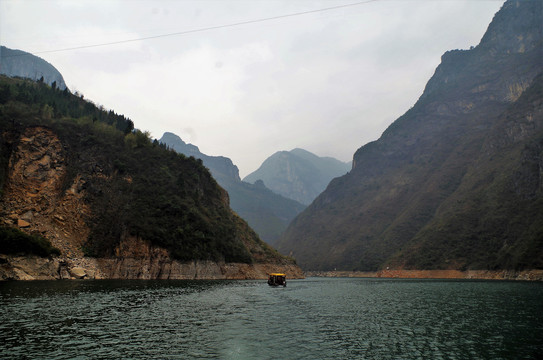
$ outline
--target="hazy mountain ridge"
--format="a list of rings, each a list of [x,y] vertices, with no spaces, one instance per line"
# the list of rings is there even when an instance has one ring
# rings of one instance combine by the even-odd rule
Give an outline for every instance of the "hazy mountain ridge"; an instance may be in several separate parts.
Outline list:
[[[0,45],[0,73],[10,77],[17,77],[28,78],[36,81],[43,77],[44,82],[49,85],[55,83],[57,87],[63,90],[67,87],[62,75],[55,67],[46,61],[32,54],[19,50],[10,49]]]
[[[218,156],[209,156],[200,152],[197,146],[185,143],[180,137],[172,133],[165,133],[159,142],[163,143],[180,153],[202,159],[203,163],[210,171],[219,184],[228,192],[231,208],[251,226],[265,242],[273,245],[287,227],[291,220],[305,208],[303,204],[273,192],[261,183],[251,184],[240,180],[238,169],[229,158]]]
[[[326,187],[333,178],[343,175],[350,170],[352,164],[343,162],[330,157],[320,157],[308,151],[299,148],[289,151],[280,151],[267,158],[258,169],[244,178],[243,181],[253,183],[258,180],[262,180],[266,186],[275,192],[281,195],[295,200],[307,205],[311,203]]]
[[[239,170],[229,158],[221,156],[209,156],[200,152],[199,148],[192,144],[187,144],[177,135],[169,132],[165,132],[159,141],[160,143],[164,143],[179,153],[181,153],[187,156],[192,156],[203,160],[204,164],[211,172],[214,178],[221,184],[227,182],[237,182],[241,181],[239,175]]]
[[[380,139],[361,147],[354,155],[352,172],[334,180],[323,194],[293,221],[278,244],[279,251],[293,254],[305,269],[320,269],[373,270],[389,265],[414,269],[517,268],[541,267],[543,232],[541,203],[542,190],[526,190],[522,179],[532,179],[534,184],[541,184],[541,135],[539,131],[541,119],[539,104],[542,95],[537,90],[540,79],[534,80],[543,69],[541,23],[542,3],[538,1],[508,1],[496,15],[478,46],[470,50],[447,52],[417,103],[385,131]],[[515,131],[525,135],[515,146],[493,153],[506,159],[505,163],[493,162],[483,156],[493,142],[506,142],[505,137],[496,135]],[[531,119],[506,128],[500,126],[512,113],[513,109],[523,109],[515,117]],[[524,191],[532,194],[531,200],[521,200]],[[521,95],[531,86],[529,94]],[[532,150],[523,152],[522,146]],[[516,167],[518,163],[531,165]]]

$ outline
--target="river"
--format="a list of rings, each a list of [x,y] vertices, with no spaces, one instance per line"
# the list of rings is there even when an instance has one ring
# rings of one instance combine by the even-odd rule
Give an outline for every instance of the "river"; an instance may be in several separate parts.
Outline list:
[[[13,282],[0,282],[0,359],[381,359],[543,359],[543,283],[538,282],[340,278],[309,278],[301,280],[290,280],[287,287],[271,288],[263,281],[142,281],[84,280]]]

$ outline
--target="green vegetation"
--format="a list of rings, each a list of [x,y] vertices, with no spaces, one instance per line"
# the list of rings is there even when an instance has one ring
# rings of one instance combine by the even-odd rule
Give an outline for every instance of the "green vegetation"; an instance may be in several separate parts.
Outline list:
[[[67,118],[76,119],[81,119],[85,118],[94,122],[98,121],[112,126],[116,129],[126,134],[130,133],[134,127],[133,122],[129,119],[112,111],[107,111],[102,107],[97,106],[91,102],[84,100],[84,96],[79,94],[71,94],[68,89],[60,90],[56,87],[52,87],[42,82],[33,82],[26,80],[15,79],[2,76],[2,81],[0,85],[0,104],[4,104],[3,109],[8,116],[12,113],[22,112],[27,115],[35,116],[35,120],[39,122],[55,119]]]
[[[252,184],[240,180],[238,169],[229,158],[218,156],[209,156],[202,154],[196,146],[184,142],[176,135],[172,133],[165,133],[160,141],[177,151],[186,155],[192,155],[203,160],[204,165],[209,169],[216,180],[229,194],[231,208],[240,216],[249,223],[251,227],[257,232],[259,237],[272,246],[291,221],[306,207],[302,204],[273,192],[261,183]]]
[[[47,257],[53,255],[59,255],[60,251],[51,245],[51,243],[46,239],[38,235],[29,235],[17,229],[13,228],[0,226],[0,254],[21,255],[36,255],[42,257]]]
[[[83,95],[75,95],[39,82],[0,77],[0,128],[4,130],[0,145],[0,187],[4,185],[9,156],[13,148],[13,143],[27,127],[40,125],[52,129],[59,137],[66,151],[67,175],[64,180],[63,190],[69,189],[78,175],[86,196],[85,201],[90,205],[92,216],[86,220],[92,229],[84,250],[86,254],[92,256],[113,256],[115,248],[125,236],[136,236],[168,249],[174,258],[184,261],[193,260],[208,260],[251,263],[253,259],[242,238],[247,237],[236,223],[228,204],[228,195],[217,184],[200,160],[179,154],[150,139],[148,133],[133,129],[132,121],[111,111],[107,111],[83,99]],[[256,236],[251,241],[259,241]]]

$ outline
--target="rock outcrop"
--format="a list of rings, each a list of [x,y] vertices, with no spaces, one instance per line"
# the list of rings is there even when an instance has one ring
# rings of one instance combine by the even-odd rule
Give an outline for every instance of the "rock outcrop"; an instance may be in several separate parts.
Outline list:
[[[180,262],[169,258],[165,260],[155,259],[127,258],[77,258],[67,259],[59,258],[21,257],[0,255],[0,280],[49,280],[72,279],[140,279],[149,280],[153,279],[186,280],[235,280],[266,279],[268,274],[274,272],[281,272],[286,274],[289,279],[303,278],[304,274],[299,267],[295,265],[267,263],[248,264],[240,263],[222,263],[207,261]]]
[[[115,257],[109,258],[67,257],[57,257],[45,258],[32,256],[28,257],[10,256],[0,255],[0,280],[42,280],[65,279],[208,279],[265,279],[270,272],[285,272],[288,278],[303,278],[304,274],[297,265],[285,263],[256,263],[252,264],[203,261],[182,262],[172,259],[166,250],[134,237],[126,237],[115,250]]]

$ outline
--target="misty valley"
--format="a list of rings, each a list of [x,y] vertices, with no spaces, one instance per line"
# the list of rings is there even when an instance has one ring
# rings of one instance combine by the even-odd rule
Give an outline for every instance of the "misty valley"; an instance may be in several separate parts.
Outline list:
[[[419,98],[374,141],[358,144],[350,162],[315,154],[302,145],[289,149],[277,148],[252,172],[241,171],[233,157],[211,155],[188,141],[192,130],[167,129],[157,138],[128,116],[103,107],[69,86],[60,71],[36,54],[0,46],[0,343],[0,359],[157,359],[535,359],[543,357],[543,317],[541,310],[543,286],[543,2],[539,0],[506,0],[493,18],[477,46],[445,51]],[[260,27],[275,21],[343,10],[382,5],[378,0],[329,7],[184,32],[57,50],[69,52],[181,36],[238,30],[241,25]],[[339,120],[348,110],[342,109],[331,122],[335,131],[352,131]],[[228,62],[214,60],[213,71],[233,71]],[[284,286],[267,286],[268,274],[279,274]],[[281,146],[280,138],[262,140],[262,146]],[[280,125],[286,107],[272,112]],[[363,89],[364,96],[381,96],[377,90]],[[264,84],[271,97],[278,96],[272,86]],[[330,94],[338,109],[347,106]],[[286,127],[280,136],[295,137]],[[311,83],[302,92],[312,95]],[[183,114],[183,103],[180,99],[178,113]],[[270,55],[259,47],[262,58]]]

